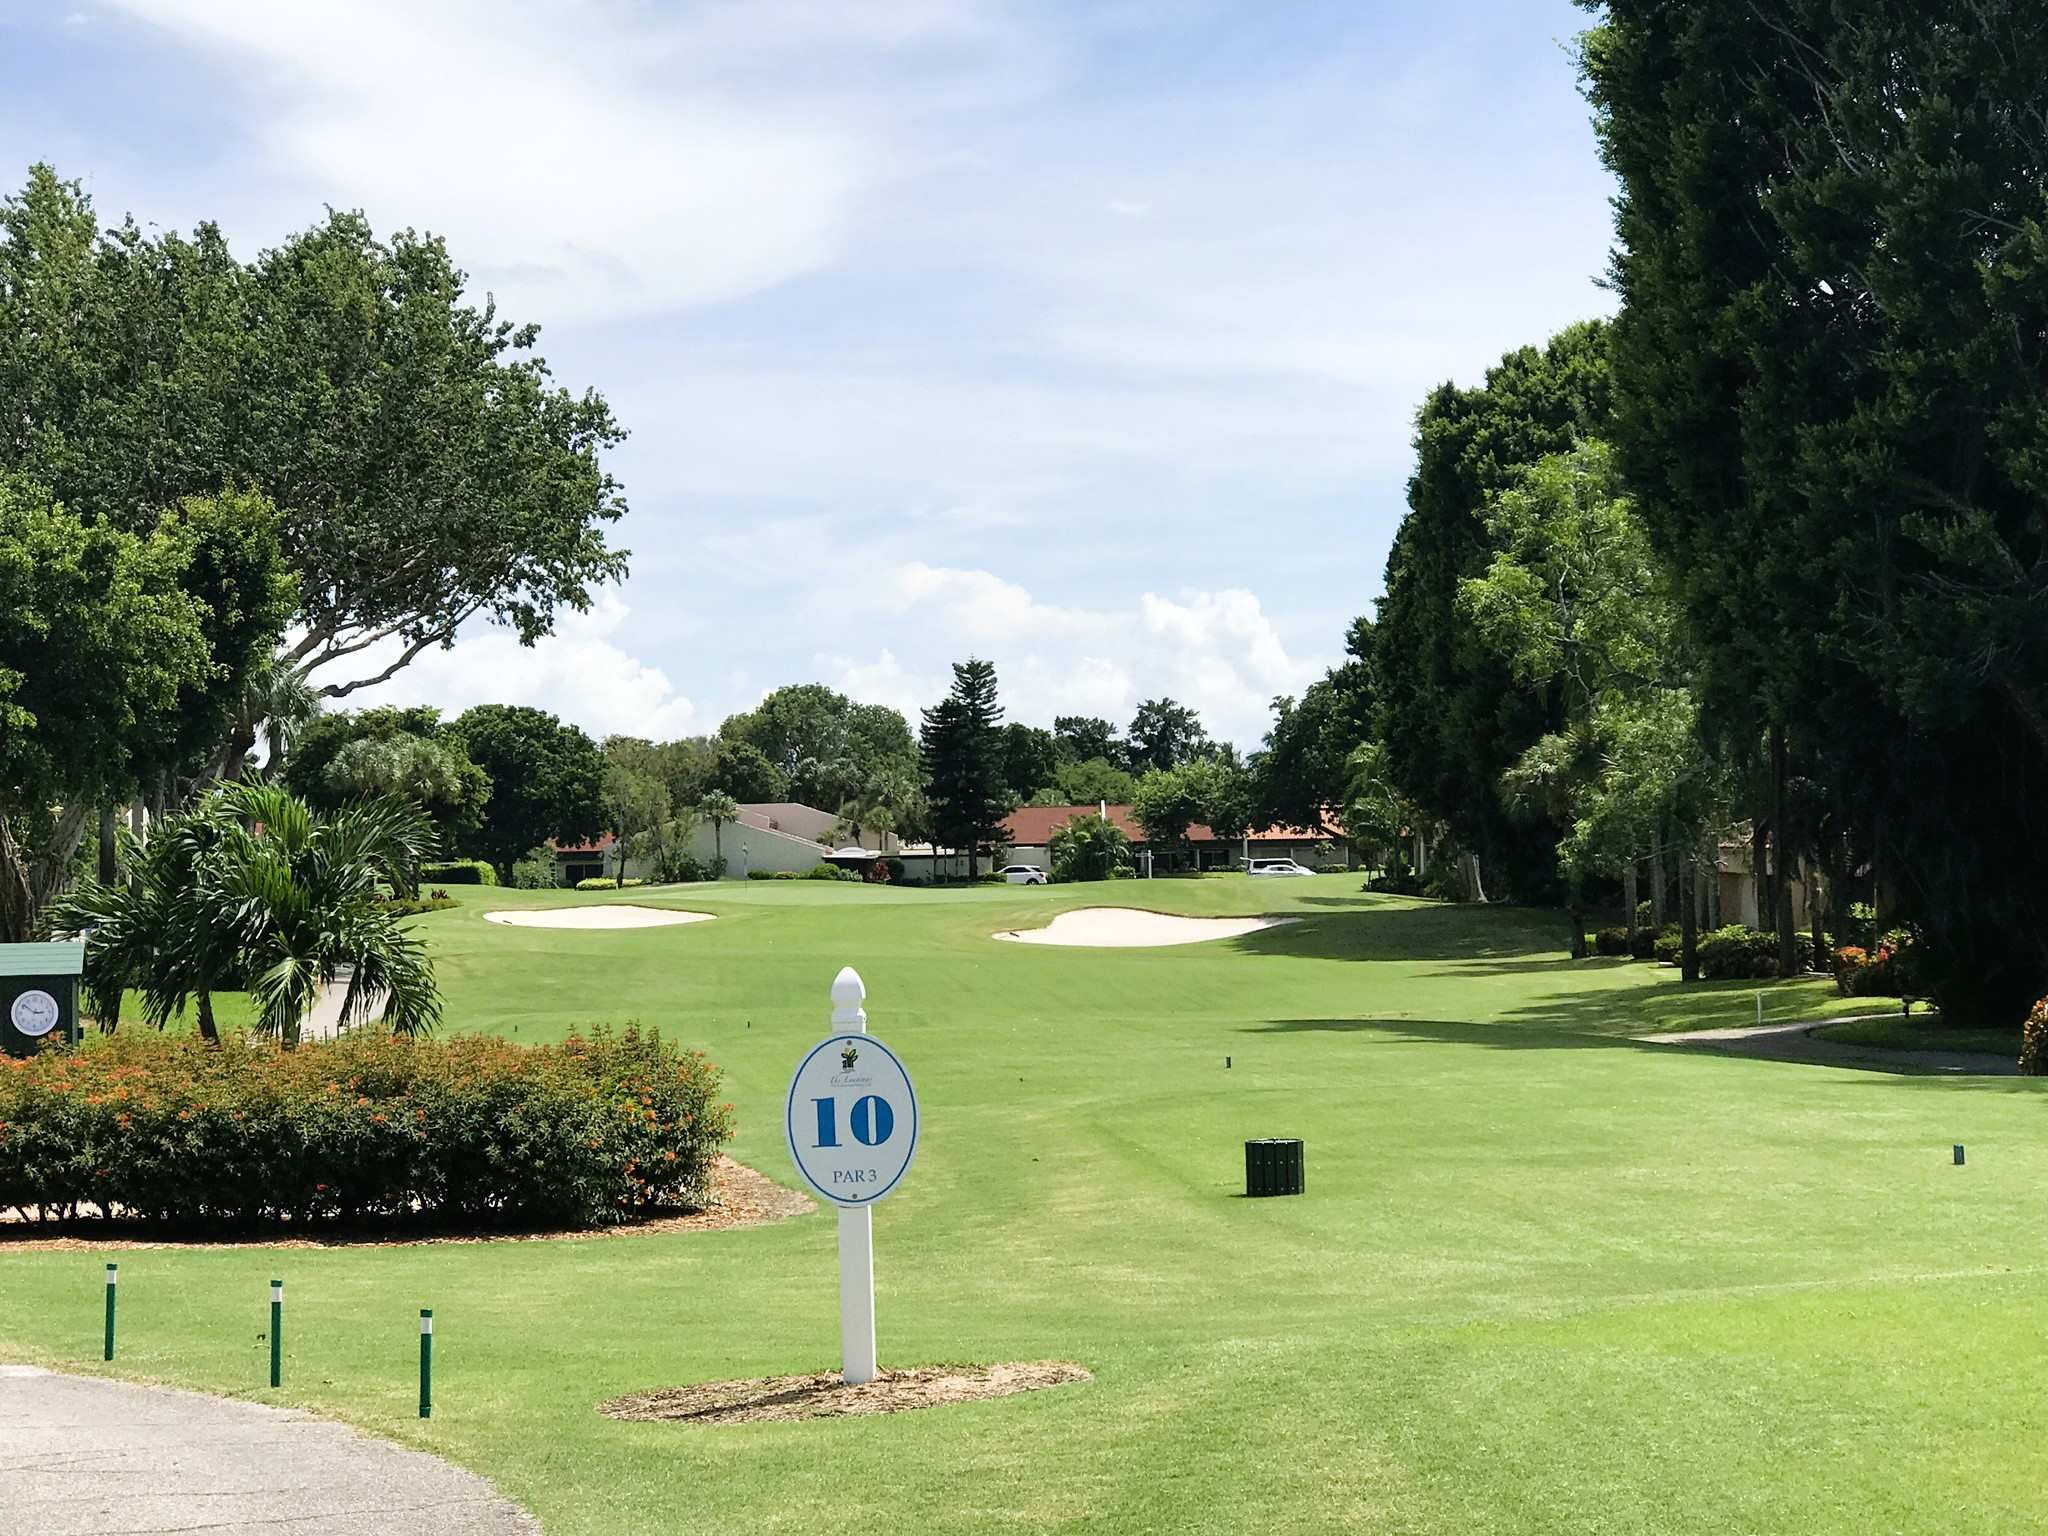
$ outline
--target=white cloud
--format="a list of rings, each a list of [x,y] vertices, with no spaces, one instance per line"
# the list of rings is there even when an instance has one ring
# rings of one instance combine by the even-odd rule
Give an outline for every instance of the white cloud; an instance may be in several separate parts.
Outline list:
[[[1098,715],[1122,724],[1143,698],[1168,695],[1197,709],[1214,736],[1251,746],[1263,735],[1273,694],[1297,694],[1327,668],[1327,658],[1293,656],[1257,597],[1248,590],[1182,591],[1170,598],[1144,592],[1128,607],[1094,608],[1044,603],[1024,587],[985,570],[948,568],[913,561],[895,568],[871,589],[889,621],[877,625],[905,635],[914,654],[959,659],[972,652],[995,662],[1008,718],[1047,726],[1057,714]],[[817,657],[827,681],[854,697],[913,712],[940,697],[951,678],[905,666],[890,645],[869,661],[839,653]]]
[[[966,0],[912,0],[850,7],[794,3],[698,6],[676,18],[636,6],[517,0],[292,0],[111,0],[116,7],[185,43],[226,58],[262,122],[246,138],[253,173],[274,184],[281,232],[305,223],[322,202],[364,207],[380,232],[409,224],[448,235],[457,258],[522,316],[647,315],[751,294],[826,265],[840,249],[853,202],[892,165],[887,115],[789,65],[808,48],[853,69],[863,56],[998,41],[974,30],[980,8]]]
[[[691,699],[679,694],[665,672],[638,659],[616,642],[628,625],[630,609],[616,594],[606,593],[584,614],[569,612],[559,618],[556,634],[525,648],[507,628],[473,625],[449,650],[427,650],[385,683],[349,696],[339,707],[431,704],[451,714],[485,702],[535,706],[551,711],[600,738],[616,733],[668,740],[703,728]],[[352,659],[351,675],[372,675],[397,657],[394,645]]]

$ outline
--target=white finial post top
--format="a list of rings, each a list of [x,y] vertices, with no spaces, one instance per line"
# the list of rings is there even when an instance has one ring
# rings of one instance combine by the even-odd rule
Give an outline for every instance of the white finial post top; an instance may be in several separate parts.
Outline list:
[[[865,995],[865,985],[856,970],[849,966],[841,969],[831,987],[834,1026],[842,1030],[851,1029],[864,1033],[866,1028],[866,1016],[862,1006]]]

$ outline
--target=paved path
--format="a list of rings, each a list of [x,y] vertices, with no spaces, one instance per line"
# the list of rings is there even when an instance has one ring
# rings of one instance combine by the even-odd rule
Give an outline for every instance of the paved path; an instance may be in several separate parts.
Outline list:
[[[340,1017],[348,989],[351,972],[345,969],[334,984],[320,988],[311,1010],[301,1027],[301,1041],[333,1039],[340,1033]],[[374,1019],[384,999],[380,991],[371,998],[370,1018]]]
[[[1652,1034],[1636,1038],[1653,1043],[1699,1046],[1747,1057],[1863,1069],[1954,1075],[2017,1076],[2016,1059],[2000,1054],[1949,1051],[1880,1049],[1821,1039],[1813,1032],[1833,1024],[1848,1022],[1847,1017],[1735,1028]],[[1892,1017],[1888,1014],[1859,1017]]]
[[[220,1536],[539,1536],[538,1523],[476,1476],[421,1452],[408,1451],[294,1410],[0,1364],[0,1536],[151,1536],[198,1531]]]

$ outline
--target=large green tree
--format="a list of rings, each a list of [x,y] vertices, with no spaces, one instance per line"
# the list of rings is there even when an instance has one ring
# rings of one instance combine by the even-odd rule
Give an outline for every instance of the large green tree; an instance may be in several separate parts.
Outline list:
[[[1142,701],[1137,707],[1129,728],[1126,750],[1130,771],[1138,774],[1150,769],[1170,769],[1209,754],[1214,747],[1196,711],[1168,697]]]
[[[1543,347],[1526,347],[1506,355],[1476,390],[1445,383],[1426,399],[1417,422],[1417,466],[1408,488],[1409,509],[1390,552],[1374,633],[1375,736],[1385,748],[1384,765],[1399,793],[1431,819],[1447,823],[1456,842],[1478,858],[1494,890],[1528,900],[1553,891],[1556,827],[1545,818],[1512,813],[1499,796],[1500,775],[1534,742],[1561,723],[1555,692],[1517,684],[1503,661],[1480,643],[1458,611],[1459,583],[1482,572],[1495,550],[1486,525],[1486,507],[1529,465],[1601,430],[1609,415],[1608,335],[1604,324],[1589,322],[1568,328]]]
[[[997,843],[1003,821],[1016,804],[1005,778],[1001,714],[994,665],[973,658],[953,666],[954,681],[948,697],[922,714],[921,747],[930,822],[938,843],[967,853],[969,878],[975,877],[978,854]]]
[[[860,704],[819,683],[784,686],[771,692],[754,709],[728,718],[720,727],[720,740],[755,750],[773,771],[787,797],[829,811],[854,798],[885,798],[889,789],[914,786],[917,775],[917,746],[903,715],[887,706]],[[741,800],[753,798],[726,784]]]
[[[103,232],[82,189],[38,165],[22,192],[0,205],[0,468],[14,466],[53,489],[80,517],[142,532],[182,498],[246,486],[271,499],[296,592],[287,664],[330,698],[379,682],[480,615],[509,624],[525,642],[549,632],[559,609],[586,607],[593,586],[623,574],[625,557],[604,539],[625,504],[601,456],[623,436],[601,396],[558,389],[533,347],[537,334],[465,299],[465,279],[437,238],[406,232],[380,243],[360,214],[336,212],[244,266],[212,224],[187,237],[126,224]],[[258,722],[235,720],[220,761],[238,772]]]
[[[490,778],[491,790],[480,829],[473,835],[473,851],[493,863],[502,883],[511,884],[511,864],[527,851],[552,839],[572,841],[594,838],[607,828],[609,816],[605,794],[605,756],[584,731],[534,707],[495,705],[473,706],[450,724],[471,759]]]
[[[1298,701],[1286,695],[1273,700],[1274,719],[1261,750],[1253,756],[1254,800],[1258,816],[1265,822],[1313,830],[1321,829],[1328,814],[1345,801],[1350,755],[1372,737],[1374,692],[1371,679],[1372,621],[1362,616],[1351,625],[1346,644],[1349,659],[1309,686]]]
[[[432,820],[447,850],[472,845],[482,827],[492,787],[488,775],[470,758],[462,737],[431,707],[379,707],[318,715],[302,728],[281,772],[282,782],[316,809],[327,813],[351,802],[393,795],[408,799]]]
[[[60,891],[92,809],[129,797],[146,782],[160,782],[219,723],[282,620],[276,546],[267,507],[255,498],[194,499],[158,516],[142,534],[74,515],[40,487],[0,471],[0,939],[28,938],[41,909]]]
[[[2048,853],[2048,538],[2040,520],[2048,439],[2048,186],[2039,83],[2048,64],[2048,17],[2010,0],[1943,6],[1895,0],[1853,8],[1796,0],[1762,9],[1737,0],[1682,6],[1615,0],[1585,43],[1585,66],[1607,160],[1620,180],[1613,282],[1625,305],[1616,327],[1616,444],[1657,543],[1681,574],[1708,712],[1729,739],[1767,742],[1775,824],[1792,826],[1790,780],[1802,752],[1853,796],[1882,897],[1920,926],[1943,1016],[1957,1022],[2013,1022],[2048,988],[2048,916],[2025,871]]]

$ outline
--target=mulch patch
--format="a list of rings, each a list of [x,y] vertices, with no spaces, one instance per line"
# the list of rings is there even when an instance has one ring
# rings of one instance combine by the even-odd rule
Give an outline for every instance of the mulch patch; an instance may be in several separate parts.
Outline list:
[[[1087,1369],[1069,1362],[1041,1361],[979,1365],[937,1364],[885,1371],[865,1385],[847,1386],[837,1371],[710,1383],[630,1394],[599,1404],[599,1412],[613,1419],[638,1422],[681,1422],[701,1424],[807,1420],[911,1411],[951,1403],[980,1401],[1094,1379]]]
[[[747,1227],[771,1223],[816,1210],[814,1200],[722,1155],[714,1163],[712,1199],[700,1209],[662,1214],[631,1222],[590,1228],[519,1232],[458,1232],[356,1231],[341,1229],[217,1239],[169,1239],[148,1237],[147,1229],[115,1219],[87,1218],[65,1224],[30,1222],[13,1213],[0,1213],[0,1252],[92,1251],[251,1247],[296,1249],[357,1246],[398,1246],[643,1236]]]

